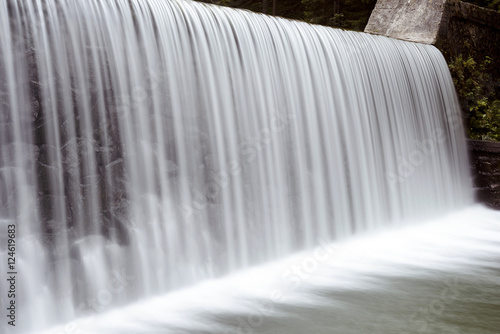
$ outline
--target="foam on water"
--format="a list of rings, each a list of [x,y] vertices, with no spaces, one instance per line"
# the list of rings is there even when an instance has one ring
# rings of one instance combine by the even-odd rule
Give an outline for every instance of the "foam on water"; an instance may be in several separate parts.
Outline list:
[[[500,323],[500,213],[480,207],[472,207],[423,224],[390,230],[340,243],[319,244],[313,251],[305,251],[279,261],[245,270],[221,279],[206,281],[191,288],[177,291],[101,315],[79,319],[65,326],[72,326],[85,333],[283,333],[343,333],[497,333]],[[50,329],[46,334],[64,332],[64,327]]]

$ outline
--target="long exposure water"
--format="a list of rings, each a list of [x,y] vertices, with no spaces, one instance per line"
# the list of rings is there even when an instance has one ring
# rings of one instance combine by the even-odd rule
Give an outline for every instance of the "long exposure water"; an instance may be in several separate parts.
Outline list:
[[[8,266],[7,231],[15,225],[16,327],[1,323],[7,333],[42,330],[61,323],[113,309],[147,297],[157,296],[309,249],[364,233],[444,217],[474,204],[459,106],[446,62],[437,48],[382,37],[340,30],[188,1],[158,0],[15,0],[0,2],[0,235],[2,244],[0,265],[1,277],[14,270]],[[1,304],[3,321],[8,317],[11,299],[2,279]],[[477,209],[478,223],[492,220],[486,209]],[[188,328],[177,331],[197,332]]]
[[[413,334],[430,333],[461,334],[498,334],[500,326],[500,213],[477,207],[459,211],[439,219],[401,229],[397,229],[340,243],[318,245],[310,251],[302,252],[277,262],[243,271],[220,280],[205,281],[194,288],[178,291],[100,315],[93,314],[52,329],[43,334],[58,334],[76,332],[92,334],[104,333],[117,334],[167,333],[234,334],[300,334],[304,333],[335,334]]]

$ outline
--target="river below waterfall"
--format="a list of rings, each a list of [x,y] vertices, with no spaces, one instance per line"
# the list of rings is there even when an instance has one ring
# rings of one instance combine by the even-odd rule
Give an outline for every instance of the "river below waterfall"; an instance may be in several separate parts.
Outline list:
[[[425,223],[358,237],[350,241],[341,243],[324,243],[320,240],[314,250],[299,253],[282,260],[239,272],[221,279],[204,282],[194,287],[149,299],[99,315],[92,314],[46,332],[44,334],[81,333],[139,334],[143,333],[212,334],[300,334],[306,333],[325,334],[364,334],[369,333],[392,334],[443,333],[464,334],[498,334],[500,325],[500,213],[476,206]],[[128,276],[131,287],[134,280]]]

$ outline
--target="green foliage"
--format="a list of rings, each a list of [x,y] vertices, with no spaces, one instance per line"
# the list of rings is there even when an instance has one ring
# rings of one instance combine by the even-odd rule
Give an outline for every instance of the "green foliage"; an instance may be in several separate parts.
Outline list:
[[[492,61],[491,57],[486,57],[483,61],[479,63],[474,60],[472,56],[464,57],[461,54],[449,63],[449,67],[462,105],[468,112],[468,136],[473,139],[500,141],[500,99],[495,89],[498,89],[498,83],[494,82],[491,75],[492,69]]]

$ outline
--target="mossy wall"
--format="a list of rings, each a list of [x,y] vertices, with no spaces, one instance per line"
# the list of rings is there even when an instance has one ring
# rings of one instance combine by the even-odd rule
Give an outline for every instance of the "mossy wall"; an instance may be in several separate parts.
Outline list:
[[[476,190],[476,198],[481,202],[495,209],[500,209],[500,143],[496,142],[469,140],[469,149],[471,160],[471,172],[473,176]]]

